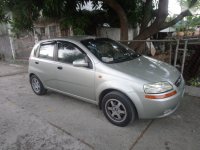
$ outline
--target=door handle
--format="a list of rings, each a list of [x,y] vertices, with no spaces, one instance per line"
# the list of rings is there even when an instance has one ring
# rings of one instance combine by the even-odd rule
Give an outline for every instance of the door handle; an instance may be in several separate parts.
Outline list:
[[[39,64],[40,63],[36,61],[35,64]]]
[[[62,70],[64,68],[62,66],[58,66],[57,69]]]

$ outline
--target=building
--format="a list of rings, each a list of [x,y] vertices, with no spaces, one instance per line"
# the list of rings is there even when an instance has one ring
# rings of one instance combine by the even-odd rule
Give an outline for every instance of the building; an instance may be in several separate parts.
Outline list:
[[[62,29],[60,25],[59,20],[48,19],[44,18],[40,18],[37,22],[34,23],[34,35],[36,42],[40,40],[52,38],[61,37],[69,36],[73,35],[72,27],[67,28],[63,29]]]

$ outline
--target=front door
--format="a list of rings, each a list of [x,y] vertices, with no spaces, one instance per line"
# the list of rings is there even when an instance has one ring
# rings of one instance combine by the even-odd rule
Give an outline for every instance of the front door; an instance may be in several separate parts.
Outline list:
[[[57,44],[57,60],[56,83],[57,89],[63,92],[77,96],[91,100],[95,100],[95,89],[94,76],[95,74],[92,65],[90,65],[87,67],[79,67],[73,66],[73,61],[86,57],[87,57],[85,53],[77,46],[76,45],[69,42],[63,41],[59,41]],[[88,57],[89,63],[91,63],[91,62]]]

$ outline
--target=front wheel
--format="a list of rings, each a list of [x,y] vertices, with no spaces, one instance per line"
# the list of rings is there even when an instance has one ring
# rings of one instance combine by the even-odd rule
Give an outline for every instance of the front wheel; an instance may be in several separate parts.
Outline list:
[[[109,121],[113,124],[117,126],[123,127],[128,125],[131,121],[135,120],[136,116],[136,111],[134,107],[131,103],[129,99],[123,94],[119,92],[115,91],[114,91],[107,94],[103,97],[102,106],[102,107],[104,114]]]

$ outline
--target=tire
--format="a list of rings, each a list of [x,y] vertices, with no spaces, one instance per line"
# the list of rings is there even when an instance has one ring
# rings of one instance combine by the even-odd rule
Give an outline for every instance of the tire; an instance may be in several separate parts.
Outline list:
[[[30,81],[32,89],[33,90],[35,94],[39,95],[43,95],[47,93],[47,91],[44,87],[42,83],[39,78],[35,75],[33,75],[30,77]]]
[[[119,92],[115,91],[114,91],[107,94],[103,97],[102,104],[102,109],[105,116],[111,123],[117,126],[123,127],[128,125],[131,122],[135,120],[136,116],[136,110],[135,108],[130,101],[128,97],[123,94]]]

